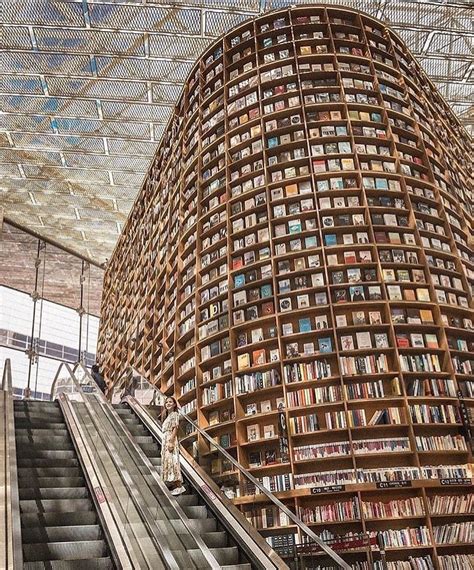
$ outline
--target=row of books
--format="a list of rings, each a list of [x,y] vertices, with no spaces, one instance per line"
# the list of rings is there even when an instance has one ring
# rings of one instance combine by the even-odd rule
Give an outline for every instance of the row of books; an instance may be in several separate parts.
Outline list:
[[[383,380],[377,380],[373,382],[353,383],[344,385],[344,392],[347,400],[354,399],[363,399],[384,398],[386,394]],[[397,378],[394,378],[391,383],[393,395],[401,395],[400,386]]]
[[[452,555],[446,555],[438,556],[438,559],[440,570],[466,570],[474,567],[474,554],[456,554]]]
[[[374,532],[373,530],[370,534],[374,536],[382,537],[384,545],[388,548],[402,548],[410,546],[416,546],[431,545],[431,539],[429,529],[425,526],[421,526],[419,527],[412,527],[401,529],[393,529],[381,530]]]
[[[232,387],[232,383],[229,379],[229,381],[221,383],[217,383],[211,386],[204,388],[202,392],[202,405],[205,406],[209,405],[221,400],[229,397],[233,395]]]
[[[251,353],[246,353],[238,354],[237,359],[237,366],[238,370],[242,370],[248,368],[252,366],[260,366],[270,362],[275,362],[279,361],[280,357],[278,348],[272,348],[268,350],[268,356],[265,349],[259,349],[255,350]]]
[[[456,385],[453,379],[447,378],[426,378],[418,379],[419,378],[408,381],[406,385],[407,395],[417,397],[421,396],[430,397],[456,397]]]
[[[272,493],[277,492],[281,492],[289,490],[293,487],[293,477],[292,473],[285,473],[285,474],[266,476],[257,478],[260,483],[267,489],[271,491]],[[248,482],[246,484],[246,494],[251,495],[257,494],[261,494],[261,491],[257,488],[252,483]]]
[[[377,285],[367,286],[357,285],[353,285],[342,289],[334,289],[332,293],[333,304],[344,304],[350,302],[360,302],[368,300],[375,301],[382,300],[382,294],[381,287]],[[319,293],[320,296],[326,293]]]
[[[287,359],[300,357],[302,355],[307,356],[317,354],[324,354],[333,352],[332,338],[328,337],[322,337],[313,342],[299,342],[297,341],[285,344],[285,355]]]
[[[423,501],[422,497],[408,497],[410,498],[393,500],[387,502],[377,501],[362,501],[362,511],[365,518],[371,518],[375,519],[382,518],[397,518],[413,516],[423,516],[425,513]]]
[[[267,388],[281,384],[281,378],[277,369],[272,369],[267,371],[241,375],[235,377],[236,390],[237,394],[244,394]]]
[[[472,542],[474,534],[474,522],[470,521],[465,521],[467,522],[454,523],[438,526],[433,526],[433,533],[436,544],[445,544],[464,543],[472,545]]]
[[[340,343],[341,351],[351,351],[356,349],[389,348],[389,344],[388,335],[385,333],[375,333],[371,334],[368,330],[355,333],[355,339],[353,334],[340,336]]]
[[[244,514],[248,521],[257,529],[280,528],[291,524],[287,515],[277,507],[266,507],[259,509],[254,509],[250,511],[244,511]]]
[[[457,374],[471,375],[474,371],[474,360],[470,359],[466,359],[456,356],[452,356],[452,363],[456,373]]]
[[[474,494],[468,494],[466,495],[435,495],[429,497],[430,509],[431,514],[442,515],[444,514],[449,515],[457,513],[464,513],[469,514],[474,512]]]
[[[381,410],[377,410],[371,414],[370,419],[367,417],[365,409],[353,410],[348,410],[347,415],[348,413],[349,425],[351,427],[358,427],[380,425],[400,424],[404,421],[400,412],[400,408],[394,407],[390,407]]]
[[[413,423],[417,424],[436,423],[443,423],[447,424],[454,423],[459,423],[461,421],[458,408],[452,405],[442,404],[436,406],[423,404],[409,406],[411,416]]]
[[[465,438],[460,434],[451,435],[450,433],[445,435],[427,436],[416,436],[415,438],[416,446],[418,451],[467,451],[467,446]]]
[[[429,324],[434,322],[432,311],[430,309],[408,308],[408,309],[396,307],[391,307],[391,317],[394,324]]]
[[[360,519],[360,510],[358,501],[356,497],[355,497],[347,501],[335,502],[330,504],[316,505],[309,507],[299,507],[298,514],[302,521],[308,524],[328,522],[346,522]]]
[[[431,353],[427,353],[425,354],[419,354],[415,355],[401,354],[399,356],[400,367],[403,372],[441,372],[442,370],[438,355]]]
[[[472,472],[469,465],[440,465],[436,466],[425,466],[420,468],[409,466],[393,467],[385,469],[383,468],[365,469],[350,469],[300,474],[296,474],[294,477],[295,488],[313,487],[348,484],[363,483],[374,483],[391,482],[407,480],[432,479],[464,479],[472,477]]]
[[[285,364],[283,372],[284,372],[284,380],[286,384],[289,384],[297,382],[302,382],[327,378],[331,376],[331,367],[329,362],[325,359],[308,362],[303,362],[291,364]]]
[[[295,435],[318,431],[319,429],[319,424],[318,419],[316,414],[310,414],[305,416],[295,416],[289,418],[289,425],[290,433]]]
[[[248,465],[250,469],[259,467],[264,466],[274,465],[283,462],[281,458],[278,454],[276,449],[266,449],[262,451],[257,450],[255,451],[249,451],[248,456]]]
[[[385,354],[378,354],[380,355],[373,354],[373,355],[354,357],[349,357],[343,356],[339,357],[341,373],[346,376],[347,376],[382,373],[387,373],[389,370],[388,360]]]
[[[297,446],[293,447],[293,457],[295,461],[305,461],[322,458],[350,455],[351,445],[349,441],[343,441],[341,442],[336,442],[328,443]]]
[[[351,451],[356,455],[361,455],[384,452],[401,452],[410,450],[410,443],[408,437],[396,437],[394,438],[387,438],[367,439],[359,440],[353,439],[352,444],[347,441],[337,442],[330,442],[297,446],[293,448],[294,459],[297,461],[304,461],[312,459],[343,456],[350,455]],[[310,424],[309,428],[314,428],[314,424]],[[296,433],[306,433],[303,431],[293,432]],[[314,431],[314,429],[308,429],[308,431]]]
[[[404,561],[403,560],[387,561],[385,566],[381,560],[374,561],[373,570],[436,570],[430,555],[426,556],[409,556],[408,560]]]
[[[327,402],[333,402],[342,401],[342,391],[340,386],[336,385],[337,386],[328,386],[304,389],[296,391],[288,392],[287,398],[289,408],[310,406]]]

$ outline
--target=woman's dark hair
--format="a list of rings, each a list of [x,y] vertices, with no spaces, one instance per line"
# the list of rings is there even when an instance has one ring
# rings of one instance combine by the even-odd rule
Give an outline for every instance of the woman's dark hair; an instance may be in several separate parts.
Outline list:
[[[171,412],[179,410],[178,409],[178,405],[177,401],[174,397],[170,396],[166,396],[164,403],[163,408],[161,415],[161,421],[164,422],[165,420]],[[174,404],[174,409],[169,412],[166,408],[166,401],[168,400],[172,400]]]

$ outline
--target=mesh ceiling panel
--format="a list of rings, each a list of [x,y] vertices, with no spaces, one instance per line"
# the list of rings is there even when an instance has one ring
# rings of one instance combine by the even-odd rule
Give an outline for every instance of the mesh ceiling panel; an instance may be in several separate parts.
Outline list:
[[[171,3],[158,0],[9,0],[2,5],[2,53],[0,84],[2,103],[0,117],[0,186],[5,218],[27,227],[100,263],[109,257],[185,80],[196,58],[217,37],[242,21],[259,13],[288,5],[285,0],[175,0]],[[403,38],[469,129],[473,128],[474,34],[474,9],[471,1],[333,0],[332,4],[346,5],[365,11],[387,23]],[[292,0],[292,4],[306,4],[305,0]]]

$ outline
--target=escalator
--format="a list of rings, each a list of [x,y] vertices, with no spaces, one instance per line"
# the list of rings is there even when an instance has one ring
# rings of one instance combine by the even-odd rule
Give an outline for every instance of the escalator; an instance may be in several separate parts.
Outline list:
[[[248,558],[230,534],[212,512],[198,493],[189,480],[185,478],[186,493],[174,498],[180,505],[194,530],[199,533],[205,543],[211,550],[216,559],[223,568],[235,570],[251,570],[251,565]],[[160,474],[161,471],[161,446],[150,434],[140,420],[126,404],[119,404],[114,407],[136,442]]]
[[[75,449],[58,402],[14,401],[14,407],[19,499],[24,568],[28,570],[80,569],[103,570],[114,568],[109,549],[101,526]]]
[[[0,490],[0,515],[6,522],[4,534],[0,533],[0,567],[10,570],[101,570],[110,568],[168,570],[288,570],[288,566],[276,553],[219,488],[202,467],[183,449],[180,457],[187,493],[173,497],[161,478],[161,428],[155,414],[156,387],[144,386],[148,396],[147,407],[131,396],[125,397],[125,403],[113,405],[105,399],[86,369],[80,363],[73,368],[63,362],[53,383],[52,402],[13,401],[10,376],[4,374],[0,399]],[[305,533],[324,550],[330,550],[291,512],[236,463],[238,470],[251,479],[276,506],[287,512],[301,533]],[[328,555],[342,568],[350,568],[331,550]]]
[[[350,566],[318,536],[294,513],[185,413],[178,409],[188,445],[188,451],[181,445],[180,462],[186,493],[174,498],[180,504],[206,544],[219,547],[228,554],[234,564],[248,560],[251,568],[290,568],[294,570],[306,568],[331,569],[342,568],[350,570]],[[162,432],[159,418],[166,396],[135,370],[129,370],[115,384],[109,396],[116,412],[121,418],[133,439],[161,475],[161,452]],[[272,510],[284,514],[293,530],[298,533],[300,549],[289,554],[285,552],[286,562],[278,555],[230,499],[236,494],[246,494],[246,489],[252,489],[256,499],[258,494],[268,502]],[[237,477],[238,485],[230,495],[231,488],[216,482],[210,474],[212,462],[216,457],[222,462],[226,462]]]

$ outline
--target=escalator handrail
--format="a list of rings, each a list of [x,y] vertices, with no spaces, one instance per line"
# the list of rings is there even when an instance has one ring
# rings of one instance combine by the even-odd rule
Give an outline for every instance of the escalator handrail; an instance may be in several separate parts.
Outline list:
[[[4,468],[3,476],[5,484],[4,492],[0,498],[5,514],[4,520],[1,521],[4,531],[5,542],[3,555],[0,559],[8,570],[14,570],[23,568],[23,557],[21,535],[20,510],[18,480],[13,400],[11,363],[10,359],[6,359],[3,370],[2,381],[3,402],[5,406],[2,417],[0,421],[4,422],[5,437],[1,444],[3,448]]]
[[[179,518],[197,545],[210,568],[221,568],[211,551],[199,534],[192,529],[184,512],[178,502],[170,493],[164,482],[163,483],[159,478],[157,482],[164,494],[171,503]],[[95,380],[88,370],[82,362],[77,362],[74,367],[74,373],[79,367],[87,377],[88,381],[96,387],[95,394],[103,404],[109,407],[114,414],[116,413],[112,406],[98,386]],[[140,455],[144,454],[138,447],[138,452]],[[130,436],[130,442],[133,444]],[[146,456],[144,456],[144,460],[146,461]]]
[[[189,481],[196,483],[196,488],[211,509],[220,512],[223,508],[227,519],[221,522],[234,536],[241,546],[245,544],[248,555],[255,557],[265,570],[271,568],[281,570],[288,569],[287,565],[258,532],[256,528],[250,523],[231,501],[224,496],[215,482],[203,468],[183,449],[180,453],[180,463]],[[156,440],[162,444],[162,432],[160,424],[150,414],[146,408],[132,396],[127,396],[124,400],[130,407]],[[230,515],[236,525],[230,524],[230,529],[226,524]]]
[[[61,362],[52,385],[51,394],[51,399],[54,400],[57,381],[59,380],[60,374],[63,368],[65,368],[68,374],[69,378],[72,382],[77,393],[80,394],[88,410],[89,403],[87,402],[80,382],[76,376],[77,364],[72,369],[69,363],[65,362]],[[133,568],[137,566],[133,563],[130,565],[126,557],[133,556],[129,550],[123,549],[121,544],[119,549],[116,543],[110,544],[111,550],[118,557],[116,560],[121,568]],[[65,398],[70,404],[70,400],[66,393],[62,393],[56,396],[61,402],[61,398]],[[160,543],[158,546],[158,550],[162,558],[166,559],[166,554],[163,550]],[[114,534],[116,529],[113,529]]]
[[[319,537],[294,513],[271,492],[262,485],[256,478],[219,444],[212,439],[205,431],[201,429],[191,417],[178,408],[179,414],[203,437],[237,468],[239,472],[253,484],[278,508],[297,526],[302,533],[318,544],[319,547],[336,563],[345,570],[350,570],[351,567],[331,548]],[[144,381],[163,398],[168,397],[164,393],[151,383],[139,372],[135,368],[131,367],[133,375],[140,377]],[[119,385],[120,382],[129,378],[129,374],[125,373],[114,386],[114,388],[120,388],[123,383]]]

